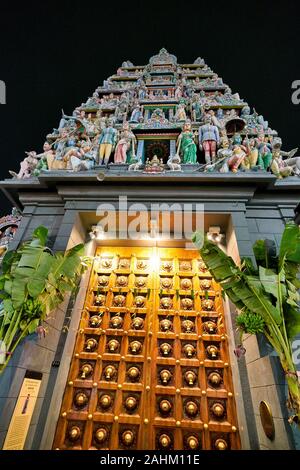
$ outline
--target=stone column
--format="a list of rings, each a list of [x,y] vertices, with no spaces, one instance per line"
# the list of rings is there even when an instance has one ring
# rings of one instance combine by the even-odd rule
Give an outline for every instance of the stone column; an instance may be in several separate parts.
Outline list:
[[[144,140],[138,140],[137,153],[137,155],[138,159],[142,159],[144,162]]]

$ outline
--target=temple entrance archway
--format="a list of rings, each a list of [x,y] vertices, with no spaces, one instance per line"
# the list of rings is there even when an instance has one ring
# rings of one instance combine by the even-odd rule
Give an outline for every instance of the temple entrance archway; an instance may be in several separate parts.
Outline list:
[[[86,297],[53,446],[57,449],[133,449],[197,450],[204,449],[240,448],[226,331],[220,287],[213,281],[196,251],[177,248],[126,247],[100,247],[97,251]]]

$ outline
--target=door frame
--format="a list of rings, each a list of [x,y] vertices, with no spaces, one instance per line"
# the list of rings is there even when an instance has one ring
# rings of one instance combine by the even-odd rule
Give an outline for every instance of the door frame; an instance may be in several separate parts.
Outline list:
[[[69,371],[78,327],[85,298],[85,293],[89,283],[90,275],[90,269],[82,277],[79,292],[74,306],[72,310],[70,326],[64,346],[62,356],[64,359],[61,363],[55,381],[55,385],[50,400],[50,404],[51,414],[48,412],[40,444],[40,449],[51,449],[53,442],[58,418],[66,383],[66,378]],[[235,342],[233,321],[230,306],[228,300],[223,302],[224,314],[224,319],[227,331],[232,374],[233,386],[236,397],[237,418],[241,441],[241,449],[245,450],[250,449],[250,444],[245,410],[245,406],[238,363],[233,351],[235,346]],[[88,256],[94,256],[97,246],[135,246],[162,247],[182,248],[186,242],[185,240],[127,240],[114,239],[110,240],[93,240],[87,243],[86,247]],[[238,252],[238,247],[235,239],[233,243],[235,255]],[[65,302],[65,310],[67,310],[68,302]]]

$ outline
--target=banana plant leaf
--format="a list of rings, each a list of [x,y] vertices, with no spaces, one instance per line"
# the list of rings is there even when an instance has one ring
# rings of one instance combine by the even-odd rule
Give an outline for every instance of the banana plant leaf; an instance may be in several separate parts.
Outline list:
[[[29,245],[25,245],[22,250],[22,255],[14,272],[14,277],[12,283],[11,289],[13,304],[15,308],[20,307],[28,293],[34,298],[38,296],[43,291],[45,282],[54,260],[54,257],[49,252],[45,251],[45,247],[35,242],[40,241],[35,239]]]
[[[274,268],[277,264],[277,252],[275,242],[272,240],[266,239],[264,240],[258,240],[254,243],[253,248],[254,255],[257,263],[257,265],[267,268]]]
[[[34,239],[38,239],[41,245],[44,246],[46,245],[48,234],[48,230],[47,228],[43,226],[38,226],[34,231],[32,237]]]
[[[13,352],[21,340],[27,335],[33,333],[45,318],[47,314],[54,310],[63,300],[66,292],[75,289],[76,285],[77,275],[81,274],[89,265],[87,257],[83,263],[81,257],[85,248],[82,244],[74,247],[66,253],[52,253],[46,245],[48,230],[41,226],[34,231],[32,239],[13,252],[9,252],[5,255],[2,273],[0,277],[0,286],[2,302],[0,312],[0,340],[6,349]],[[4,370],[8,363],[10,356],[6,358],[6,353],[2,351],[2,363],[0,363],[0,374]]]
[[[288,305],[285,309],[285,321],[287,332],[289,338],[292,339],[297,335],[300,333],[300,315],[299,311],[295,307]]]
[[[300,227],[292,222],[286,223],[285,229],[283,233],[280,246],[279,257],[279,264],[280,270],[285,260],[291,262],[295,263],[300,264]]]
[[[300,427],[300,388],[295,364],[293,359],[292,340],[300,331],[299,292],[300,282],[298,277],[300,262],[300,227],[291,221],[286,226],[283,234],[278,258],[273,242],[260,240],[254,244],[254,251],[258,267],[256,271],[252,265],[245,263],[240,268],[234,264],[233,260],[222,251],[218,246],[207,240],[203,241],[200,236],[193,237],[193,241],[202,240],[199,250],[204,262],[214,278],[222,287],[224,291],[240,311],[237,317],[236,323],[241,333],[241,341],[243,333],[257,334],[263,332],[267,341],[272,345],[278,355],[285,374],[288,387],[288,405],[293,414],[289,419],[290,423],[296,422]]]
[[[282,321],[280,312],[272,303],[270,297],[263,295],[263,287],[259,279],[254,276],[247,276],[236,266],[232,258],[226,255],[217,245],[205,240],[200,251],[202,257],[209,270],[213,275],[216,281],[220,283],[228,296],[235,304],[239,308],[245,307],[262,316],[267,321],[274,321],[279,325]]]
[[[84,251],[84,244],[79,244],[66,252],[65,254],[57,253],[54,261],[51,267],[50,273],[56,278],[60,276],[65,276],[71,279],[81,266],[80,261],[80,257]]]

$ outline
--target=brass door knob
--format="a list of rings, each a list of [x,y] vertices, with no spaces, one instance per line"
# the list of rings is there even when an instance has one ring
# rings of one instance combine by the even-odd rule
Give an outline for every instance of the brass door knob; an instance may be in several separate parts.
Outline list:
[[[183,261],[181,262],[179,267],[180,271],[190,271],[192,269],[191,262],[189,261]]]
[[[85,406],[88,402],[88,396],[83,392],[77,392],[74,397],[74,403],[77,407],[81,407]]]
[[[136,307],[140,308],[144,307],[146,302],[146,298],[143,296],[137,296],[135,299],[135,303]]]
[[[95,338],[91,338],[87,339],[87,340],[85,344],[85,349],[88,351],[93,351],[97,348],[98,344],[98,343]]]
[[[126,301],[126,297],[123,295],[116,295],[113,300],[114,305],[118,307],[120,307],[124,306]]]
[[[166,414],[170,413],[171,409],[172,409],[172,405],[170,401],[165,399],[162,399],[159,404],[159,408],[161,412],[161,413]]]
[[[104,375],[106,380],[112,380],[115,376],[117,372],[115,367],[111,365],[109,365],[105,367],[104,371]]]
[[[168,297],[165,297],[161,299],[160,303],[160,307],[163,309],[171,309],[173,305],[172,299]]]
[[[172,327],[172,323],[171,321],[167,319],[162,319],[164,320],[160,321],[160,327],[161,331],[170,331]]]
[[[171,288],[173,284],[172,279],[168,278],[162,278],[161,282],[161,286],[166,289],[167,289]]]
[[[184,320],[182,323],[182,327],[184,331],[184,332],[189,333],[189,332],[193,332],[195,327],[194,322],[190,320]]]
[[[199,260],[198,268],[200,272],[207,272],[207,268],[205,263],[201,260],[200,262]]]
[[[228,446],[227,442],[223,439],[217,439],[214,444],[215,448],[218,450],[227,450]]]
[[[97,306],[103,306],[105,303],[106,299],[105,295],[101,294],[99,294],[95,296],[94,304]]]
[[[219,418],[223,416],[224,416],[225,412],[225,408],[224,407],[221,403],[217,402],[216,402],[212,404],[211,410],[214,415],[215,416]]]
[[[129,411],[132,411],[136,409],[138,403],[136,398],[132,396],[129,396],[125,401],[125,405],[124,403],[125,408]]]
[[[206,290],[210,289],[212,283],[210,279],[204,279],[200,280],[200,288],[204,290]]]
[[[182,298],[181,301],[181,308],[184,310],[191,310],[193,307],[193,300],[190,298]]]
[[[101,408],[106,409],[107,409],[111,406],[112,402],[112,398],[111,396],[107,394],[103,394],[100,398],[99,403]]]
[[[135,280],[135,286],[140,288],[145,286],[146,284],[146,278],[142,277],[137,277]]]
[[[140,270],[145,270],[147,268],[147,264],[145,260],[138,260],[137,263],[137,269]]]
[[[140,376],[140,372],[139,368],[135,367],[130,367],[127,372],[127,375],[131,381],[136,381],[138,380]]]
[[[161,267],[163,271],[171,272],[169,271],[171,271],[173,267],[173,263],[170,261],[165,261],[161,263]]]
[[[166,356],[170,354],[172,350],[172,348],[170,344],[168,343],[164,343],[160,345],[160,350],[162,354],[162,355]]]
[[[190,344],[186,344],[183,349],[184,353],[186,356],[187,357],[193,357],[195,355],[196,351],[195,347],[194,346]]]
[[[129,269],[130,265],[130,261],[127,259],[120,259],[119,264],[119,269]]]
[[[126,446],[131,446],[133,444],[134,440],[134,434],[131,430],[127,430],[123,432],[121,437],[122,443]]]
[[[108,269],[112,267],[112,260],[108,259],[103,259],[105,260],[102,260],[101,264],[104,269]]]
[[[205,299],[201,301],[202,308],[203,310],[210,311],[214,309],[214,301],[210,299]]]
[[[108,433],[106,429],[104,428],[98,428],[95,432],[94,437],[95,435],[95,440],[99,443],[103,443],[107,438],[108,437]]]
[[[91,317],[89,321],[91,327],[93,328],[97,328],[101,325],[102,319],[103,318],[97,315],[95,315]]]
[[[162,448],[169,448],[171,444],[171,438],[166,434],[161,434],[159,438],[159,443]]]
[[[167,385],[170,380],[171,380],[172,376],[171,372],[169,370],[165,369],[160,372],[160,378],[163,385]]]
[[[207,346],[206,350],[208,357],[214,360],[215,359],[218,357],[219,351],[217,347],[213,345],[208,345],[210,346]]]
[[[184,376],[185,380],[188,385],[193,385],[196,381],[197,377],[195,373],[192,371],[187,371]]]
[[[132,353],[135,354],[139,353],[142,349],[142,344],[138,341],[132,341],[129,345],[129,347]]]
[[[110,352],[114,352],[118,351],[118,350],[120,346],[119,342],[116,340],[113,339],[108,342],[108,348]]]
[[[217,372],[211,372],[208,376],[208,381],[211,385],[215,386],[219,386],[221,384],[222,380],[222,379],[221,375]]]
[[[206,321],[208,322],[203,323],[203,327],[206,333],[212,334],[216,333],[217,330],[217,326],[215,322],[211,321]]]
[[[116,282],[118,286],[123,286],[121,287],[127,286],[128,282],[128,280],[127,276],[118,276],[117,278],[117,282]]]
[[[80,437],[81,435],[81,431],[79,427],[77,426],[72,426],[68,431],[68,438],[73,442],[77,441]]]
[[[193,450],[197,449],[199,445],[199,441],[197,437],[193,435],[191,436],[189,436],[186,441],[187,443],[187,447],[192,450]]]
[[[139,317],[137,317],[133,319],[132,324],[133,329],[139,330],[143,328],[144,324],[144,322],[143,318]]]
[[[103,287],[108,285],[109,281],[109,277],[103,275],[98,277],[98,285],[102,286]]]
[[[185,278],[181,280],[180,285],[181,289],[188,290],[192,289],[192,283],[191,279]]]
[[[185,405],[185,410],[188,416],[193,417],[197,415],[198,411],[198,407],[196,403],[192,401],[188,401]]]
[[[120,316],[113,316],[111,319],[110,323],[113,328],[117,329],[122,327],[123,323],[123,318]]]
[[[81,370],[81,378],[84,379],[92,374],[93,370],[92,364],[86,363],[84,364],[83,364],[80,370]]]

